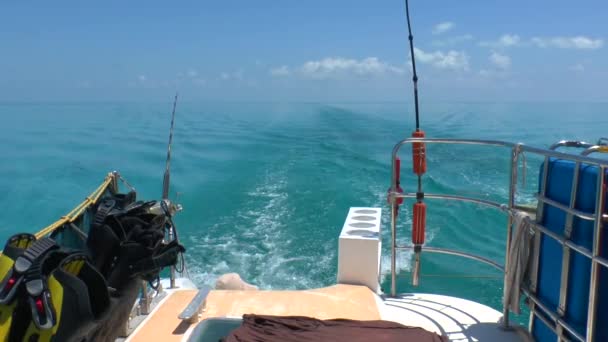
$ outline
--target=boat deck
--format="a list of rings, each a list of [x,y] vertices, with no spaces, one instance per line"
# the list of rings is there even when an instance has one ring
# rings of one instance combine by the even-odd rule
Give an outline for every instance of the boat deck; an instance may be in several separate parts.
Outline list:
[[[487,306],[461,298],[431,294],[415,294],[402,294],[394,298],[379,298],[380,302],[378,306],[383,320],[393,321],[410,326],[416,326],[447,336],[450,341],[480,341],[503,342],[531,341],[526,330],[522,328],[515,328],[511,330],[504,330],[499,322],[502,317],[501,313]]]
[[[393,298],[384,298],[377,295],[366,287],[340,284],[320,289],[297,291],[252,291],[214,290],[209,293],[201,319],[216,317],[240,317],[244,314],[252,313],[269,315],[306,316],[322,319],[342,318],[360,320],[376,320],[380,319],[394,321],[410,326],[418,326],[447,336],[452,341],[484,341],[501,342],[526,341],[525,332],[521,330],[503,331],[497,323],[502,314],[486,306],[470,301],[453,297],[425,294],[408,294]],[[196,294],[195,289],[185,289],[170,292],[139,327],[131,335],[126,341],[185,341],[196,324],[188,324],[178,319],[178,315]]]

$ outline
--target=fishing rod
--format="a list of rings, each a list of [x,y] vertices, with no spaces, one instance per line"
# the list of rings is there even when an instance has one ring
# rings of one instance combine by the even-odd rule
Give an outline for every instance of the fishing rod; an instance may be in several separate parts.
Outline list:
[[[163,200],[168,199],[169,195],[170,179],[170,166],[171,150],[173,135],[175,114],[178,97],[178,93],[176,93],[173,104],[172,116],[170,128],[169,142],[168,145],[166,163],[166,167],[163,179],[163,187],[162,198]]]
[[[416,287],[419,283],[419,278],[422,246],[425,241],[426,215],[426,205],[424,202],[424,192],[422,186],[422,176],[426,171],[427,167],[426,162],[426,150],[424,142],[412,142],[412,151],[413,171],[417,176],[417,183],[416,202],[413,208],[412,231],[412,243],[414,246],[415,259],[412,277],[412,284]],[[418,76],[416,70],[415,53],[409,8],[409,0],[405,0],[405,6],[408,31],[409,48],[411,57],[413,78],[412,76],[414,91],[415,119],[415,130],[412,135],[413,138],[424,138],[425,134],[420,128],[419,100],[418,93]]]
[[[416,70],[415,57],[413,41],[413,37],[411,27],[411,23],[409,11],[409,0],[405,0],[406,15],[408,31],[409,35],[408,35],[410,51],[412,63],[413,76],[412,80],[413,80],[414,89],[415,111],[415,115],[416,131],[420,130],[419,110],[418,89],[417,85],[418,83],[418,78]]]
[[[176,93],[173,104],[171,123],[170,128],[169,141],[167,150],[166,167],[163,179],[163,191],[161,204],[168,218],[169,223],[168,238],[170,242],[178,239],[177,231],[171,217],[174,211],[180,211],[180,205],[171,204],[169,200],[170,174],[170,167],[171,151],[174,128],[174,123],[178,93]],[[175,288],[175,274],[176,268],[173,264],[170,268],[170,288]],[[184,270],[185,266],[182,252],[181,254],[182,260],[182,271]]]

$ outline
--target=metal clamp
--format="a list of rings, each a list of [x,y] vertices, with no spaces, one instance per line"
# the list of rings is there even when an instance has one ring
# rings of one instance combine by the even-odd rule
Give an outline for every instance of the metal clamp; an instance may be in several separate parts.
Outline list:
[[[178,316],[179,320],[185,321],[189,323],[194,323],[199,320],[199,315],[205,305],[207,297],[212,289],[208,287],[203,287],[205,288],[200,289],[191,301],[187,306]]]

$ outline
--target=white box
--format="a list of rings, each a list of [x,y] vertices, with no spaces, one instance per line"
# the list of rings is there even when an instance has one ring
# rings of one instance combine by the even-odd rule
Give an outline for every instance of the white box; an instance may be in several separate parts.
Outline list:
[[[339,238],[338,271],[337,282],[341,284],[364,285],[376,293],[379,288],[379,280],[381,256],[381,238],[380,234],[381,214],[381,208],[351,207],[349,212]]]

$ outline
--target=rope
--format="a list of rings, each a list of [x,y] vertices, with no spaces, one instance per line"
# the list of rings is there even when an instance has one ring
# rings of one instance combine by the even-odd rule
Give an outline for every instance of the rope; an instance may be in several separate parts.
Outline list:
[[[118,174],[119,180],[130,190],[135,192],[136,190],[126,179],[121,176],[123,175]]]

